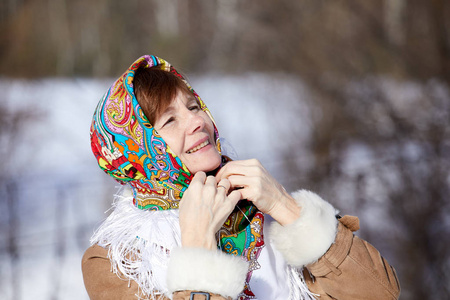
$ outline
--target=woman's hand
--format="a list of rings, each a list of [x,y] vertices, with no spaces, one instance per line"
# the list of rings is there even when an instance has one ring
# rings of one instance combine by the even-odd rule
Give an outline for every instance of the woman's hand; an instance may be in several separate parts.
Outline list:
[[[216,232],[219,230],[241,197],[240,191],[233,191],[228,195],[229,190],[231,185],[228,179],[220,180],[218,184],[213,176],[208,176],[203,172],[197,172],[193,178],[188,189],[184,193],[179,206],[180,211],[179,218],[180,222],[182,247],[203,247],[211,250],[217,248],[217,243],[215,237]]]
[[[264,213],[271,215],[277,221],[282,225],[286,225],[295,221],[300,216],[300,208],[292,197],[287,193],[282,185],[278,183],[256,159],[250,159],[252,160],[234,161],[230,162],[220,169],[216,176],[216,180],[219,182],[227,178],[231,184],[231,188],[240,190],[241,195],[241,199],[246,199],[254,203],[256,207]]]

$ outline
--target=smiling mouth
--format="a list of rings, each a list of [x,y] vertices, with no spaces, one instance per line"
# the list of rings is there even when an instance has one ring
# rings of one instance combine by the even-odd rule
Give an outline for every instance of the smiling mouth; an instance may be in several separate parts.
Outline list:
[[[208,140],[206,140],[206,141],[191,149],[187,151],[185,152],[189,154],[190,154],[195,152],[210,144]]]

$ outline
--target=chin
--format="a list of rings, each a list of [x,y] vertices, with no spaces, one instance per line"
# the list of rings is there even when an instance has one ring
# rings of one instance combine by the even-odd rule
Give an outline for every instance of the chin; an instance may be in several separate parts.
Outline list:
[[[197,164],[198,165],[194,168],[190,169],[193,174],[198,173],[196,172],[202,171],[208,174],[209,175],[215,174],[217,170],[220,166],[221,162],[221,158],[219,155],[219,158],[209,162],[203,161],[203,163],[199,165]]]

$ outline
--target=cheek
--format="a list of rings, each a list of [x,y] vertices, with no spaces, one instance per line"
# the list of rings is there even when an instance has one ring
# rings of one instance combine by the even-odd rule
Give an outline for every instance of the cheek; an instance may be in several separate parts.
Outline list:
[[[215,136],[214,131],[214,126],[210,118],[205,114],[205,122],[208,133],[210,136],[211,137],[214,139]]]

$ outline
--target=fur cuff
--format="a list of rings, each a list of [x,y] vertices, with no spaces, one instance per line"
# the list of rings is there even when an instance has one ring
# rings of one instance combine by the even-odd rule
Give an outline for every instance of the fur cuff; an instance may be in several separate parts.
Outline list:
[[[220,251],[211,251],[206,249],[196,248],[176,248],[171,251],[171,257],[169,263],[167,277],[167,284],[170,292],[185,290],[191,290],[208,292],[223,295],[221,296],[236,298],[239,293],[243,291],[248,269],[248,264],[240,258],[226,254]]]
[[[316,261],[327,251],[335,239],[337,228],[337,220],[335,216],[336,212],[332,205],[325,201],[316,194],[312,192],[304,190],[300,190],[292,195],[301,209],[300,217],[293,223],[284,227],[274,220],[270,227],[270,236],[277,250],[281,252],[288,264],[298,267],[301,267]]]

